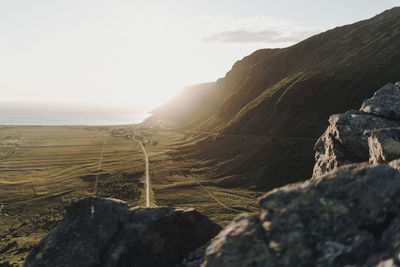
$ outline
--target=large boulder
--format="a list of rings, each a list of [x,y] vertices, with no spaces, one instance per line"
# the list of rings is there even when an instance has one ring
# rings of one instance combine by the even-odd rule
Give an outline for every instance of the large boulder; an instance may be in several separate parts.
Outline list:
[[[376,92],[372,98],[365,101],[359,111],[349,111],[345,113],[332,115],[329,119],[329,125],[326,131],[317,141],[314,148],[315,152],[315,159],[316,163],[313,172],[313,177],[317,177],[326,173],[336,168],[347,164],[363,162],[367,162],[370,158],[370,149],[367,136],[364,134],[366,131],[387,128],[395,128],[400,127],[400,121],[396,114],[400,114],[400,88],[398,85],[388,84]]]
[[[202,266],[254,266],[375,266],[379,264],[383,266],[394,266],[399,263],[400,243],[400,172],[386,165],[370,165],[365,163],[345,166],[323,176],[301,183],[291,185],[269,192],[260,199],[261,216],[257,217],[249,215],[240,216],[214,238],[208,248]]]
[[[163,208],[136,208],[132,209],[124,202],[113,199],[106,199],[90,197],[72,203],[67,209],[67,213],[58,226],[36,245],[26,259],[25,266],[175,266],[181,263],[186,255],[197,247],[205,244],[220,231],[220,227],[205,216],[193,209]]]

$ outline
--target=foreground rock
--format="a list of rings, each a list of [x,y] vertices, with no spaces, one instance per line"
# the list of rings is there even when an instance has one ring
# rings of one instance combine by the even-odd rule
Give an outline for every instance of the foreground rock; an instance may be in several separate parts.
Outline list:
[[[376,137],[370,130],[397,128],[400,127],[400,86],[397,82],[396,85],[392,84],[388,84],[376,92],[372,98],[365,100],[359,111],[349,111],[343,114],[338,114],[332,115],[329,119],[329,125],[326,131],[318,140],[315,145],[315,158],[316,162],[313,173],[313,178],[322,175],[340,166],[353,163],[370,161],[373,162],[387,162],[380,157],[386,155],[376,155],[379,144],[373,144],[373,140],[380,142],[384,138],[381,134],[379,140]],[[365,131],[372,134],[365,136]],[[369,144],[367,137],[371,137]],[[371,144],[376,147],[370,147]]]
[[[306,182],[287,186],[268,193],[260,199],[261,216],[241,215],[212,240],[206,251],[205,259],[202,266],[365,266],[375,266],[379,264],[389,264],[383,266],[393,266],[399,264],[400,240],[400,172],[386,165],[355,164],[343,167],[333,172]]]
[[[57,227],[35,246],[25,262],[25,266],[175,266],[181,263],[185,255],[200,246],[205,244],[220,231],[220,227],[211,221],[205,216],[193,209],[155,208],[138,208],[132,209],[124,202],[111,199],[105,199],[91,197],[71,203],[64,218]]]

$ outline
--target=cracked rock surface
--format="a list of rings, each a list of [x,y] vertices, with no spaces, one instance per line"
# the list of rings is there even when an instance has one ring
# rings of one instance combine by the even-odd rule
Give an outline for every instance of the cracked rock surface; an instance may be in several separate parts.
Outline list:
[[[400,172],[386,165],[354,164],[342,167],[326,175],[301,183],[291,185],[271,191],[260,199],[261,216],[245,215],[240,216],[214,238],[206,251],[205,259],[202,266],[349,266],[374,266],[387,263],[399,264],[398,256],[400,252]]]
[[[184,256],[196,248],[207,243],[222,228],[194,209],[164,208],[137,208],[131,209],[129,205],[124,202],[113,199],[106,199],[89,197],[75,202],[68,207],[66,215],[56,228],[35,246],[27,258],[24,266],[175,266],[183,261]]]

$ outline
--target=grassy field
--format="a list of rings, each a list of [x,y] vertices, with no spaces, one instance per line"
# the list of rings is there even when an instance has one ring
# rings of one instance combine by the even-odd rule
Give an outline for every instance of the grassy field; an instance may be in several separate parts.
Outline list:
[[[135,126],[94,127],[78,126],[0,126],[0,264],[7,261],[16,266],[21,265],[32,247],[52,229],[57,225],[63,214],[64,208],[71,200],[91,195],[118,198],[126,201],[133,206],[139,205],[144,206],[144,155],[135,138],[141,140],[147,151],[150,162],[151,206],[194,207],[221,225],[227,225],[239,212],[256,212],[258,192],[237,188],[222,188],[220,181],[228,177],[218,177],[217,163],[200,159],[192,149],[197,142],[210,138],[214,134],[176,131],[137,125]]]
[[[142,181],[144,161],[142,151],[136,142],[120,137],[111,136],[109,127],[79,127],[5,126],[0,126],[0,205],[1,209],[0,218],[0,263],[6,260],[12,262],[20,263],[34,244],[38,242],[62,217],[64,206],[73,199],[91,195],[120,198],[128,202],[132,205],[141,205]],[[98,182],[96,190],[96,179]]]
[[[214,160],[210,160],[202,157],[196,149],[196,143],[206,140],[212,140],[216,134],[213,133],[169,130],[164,128],[154,129],[145,128],[141,131],[139,127],[136,131],[147,140],[147,144],[146,149],[149,155],[150,163],[152,189],[155,203],[160,206],[167,206],[194,207],[224,227],[235,217],[239,214],[245,212],[256,212],[258,209],[257,197],[262,193],[244,189],[240,187],[221,187],[222,181],[230,179],[232,177],[221,177],[219,170],[219,163]]]

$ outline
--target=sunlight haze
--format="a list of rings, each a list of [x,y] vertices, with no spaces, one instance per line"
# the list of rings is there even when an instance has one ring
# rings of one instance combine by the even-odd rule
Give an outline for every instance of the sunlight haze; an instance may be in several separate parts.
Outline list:
[[[251,1],[224,1],[166,0],[152,1],[74,1],[36,1],[6,0],[0,2],[0,92],[2,101],[76,102],[103,103],[140,108],[148,111],[165,102],[187,85],[215,80],[225,74],[237,60],[260,48],[288,46],[329,28],[367,18],[395,5],[398,1],[310,1],[304,6],[297,1]],[[339,11],[342,16],[335,16]]]

